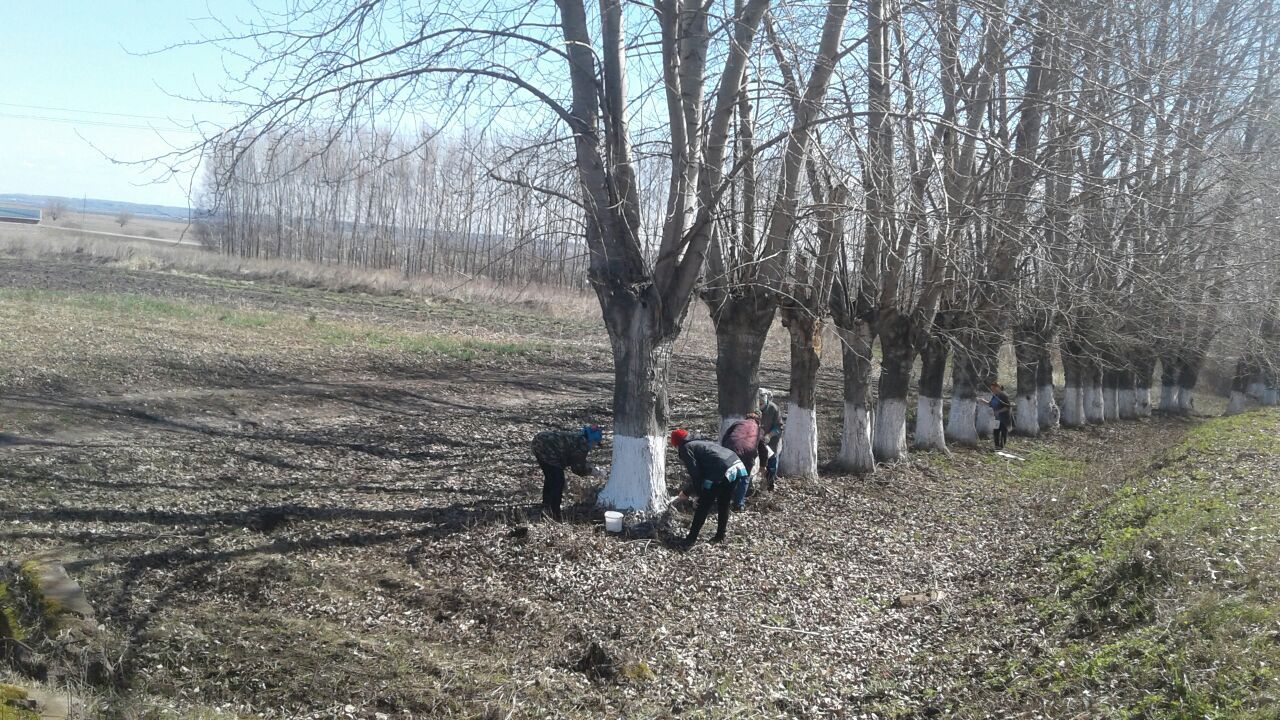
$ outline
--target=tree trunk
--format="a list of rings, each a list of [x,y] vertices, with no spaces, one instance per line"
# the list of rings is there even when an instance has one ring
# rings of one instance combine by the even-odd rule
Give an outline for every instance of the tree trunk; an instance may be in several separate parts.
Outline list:
[[[891,308],[885,308],[877,325],[877,334],[880,340],[882,353],[882,365],[878,388],[878,397],[874,419],[873,450],[876,459],[880,461],[896,460],[907,454],[906,430],[907,398],[911,373],[914,360],[914,350],[910,335],[910,318]]]
[[[1250,374],[1248,363],[1242,358],[1238,360],[1233,379],[1229,403],[1225,411],[1225,415],[1236,415],[1244,412],[1246,408]]]
[[[1180,412],[1178,396],[1179,392],[1177,376],[1179,363],[1170,356],[1166,355],[1160,359],[1161,369],[1161,382],[1160,411],[1167,414],[1176,414]]]
[[[661,512],[669,504],[665,478],[665,445],[664,441],[666,381],[673,343],[658,332],[658,315],[651,300],[628,305],[613,299],[609,324],[615,373],[613,404],[614,433],[611,473],[597,500],[601,507],[649,513]]]
[[[790,392],[786,429],[779,454],[778,475],[792,477],[817,477],[817,463],[816,377],[820,366],[823,320],[804,310],[787,308],[782,311],[783,322],[790,334],[790,357],[791,361]]]
[[[1040,431],[1049,431],[1057,428],[1060,420],[1060,411],[1054,396],[1052,355],[1047,343],[1041,343],[1040,354],[1037,370],[1037,414]]]
[[[1178,371],[1178,409],[1179,413],[1188,415],[1194,413],[1194,391],[1198,382],[1198,378],[1204,359],[1203,354],[1195,353],[1183,361]]]
[[[1081,427],[1087,424],[1085,409],[1085,383],[1087,382],[1086,371],[1080,359],[1072,353],[1071,349],[1064,349],[1062,357],[1065,381],[1061,411],[1061,422],[1064,427]]]
[[[953,443],[972,446],[977,444],[978,438],[976,417],[977,413],[977,405],[975,388],[976,380],[972,363],[968,360],[966,352],[953,355],[951,405],[945,430],[945,439]]]
[[[1032,331],[1021,327],[1016,329],[1014,345],[1016,360],[1017,394],[1015,400],[1014,423],[1013,430],[1015,434],[1031,437],[1039,435],[1038,402],[1039,372],[1038,367],[1041,351],[1038,339]]]
[[[868,474],[874,472],[875,460],[872,450],[871,423],[869,396],[872,345],[874,338],[869,324],[856,320],[854,329],[838,329],[842,342],[844,406],[844,415],[840,449],[835,465],[843,471],[856,474]]]
[[[1101,368],[1095,361],[1086,360],[1084,377],[1086,382],[1084,390],[1085,414],[1087,423],[1099,425],[1105,422],[1103,378],[1103,372]]]
[[[727,300],[719,310],[712,308],[711,314],[715,327],[717,345],[716,368],[718,403],[722,431],[730,423],[741,418],[756,408],[756,394],[759,383],[758,377],[762,351],[775,310],[771,304],[767,313],[745,301]]]
[[[1135,377],[1132,369],[1126,368],[1117,372],[1118,389],[1117,393],[1118,415],[1120,419],[1132,420],[1137,418],[1136,403]]]
[[[923,346],[921,353],[921,370],[918,393],[918,405],[915,432],[915,448],[922,449],[947,451],[943,419],[943,388],[948,350],[947,338],[931,333]]]
[[[1149,418],[1152,414],[1151,389],[1155,364],[1154,356],[1148,353],[1139,353],[1134,361],[1135,411],[1135,416],[1141,418]]]
[[[1105,422],[1116,422],[1119,418],[1118,394],[1120,385],[1118,371],[1108,368],[1103,371],[1103,417]]]

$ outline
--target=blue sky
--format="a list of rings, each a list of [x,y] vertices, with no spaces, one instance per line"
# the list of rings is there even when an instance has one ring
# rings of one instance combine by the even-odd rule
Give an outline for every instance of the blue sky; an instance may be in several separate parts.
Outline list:
[[[196,39],[214,29],[206,22],[211,7],[224,18],[250,12],[246,0],[80,0],[4,0],[0,5],[0,66],[5,68],[4,92],[0,94],[0,192],[58,195],[186,206],[192,176],[189,167],[175,175],[114,163],[110,158],[135,161],[158,156],[198,140],[198,135],[179,131],[196,120],[219,122],[229,117],[226,108],[178,99],[170,95],[214,94],[225,77],[222,55],[211,47],[179,48],[145,58],[133,55]]]

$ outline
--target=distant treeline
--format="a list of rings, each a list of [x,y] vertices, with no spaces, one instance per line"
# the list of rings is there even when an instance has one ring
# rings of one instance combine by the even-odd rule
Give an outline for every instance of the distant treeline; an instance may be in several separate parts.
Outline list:
[[[453,136],[446,139],[425,131],[415,137],[355,132],[337,138],[300,133],[258,135],[250,142],[224,141],[207,169],[202,206],[212,209],[197,231],[202,242],[225,253],[246,257],[287,259],[402,271],[406,274],[454,275],[578,287],[585,283],[587,259],[582,243],[581,213],[572,199],[576,177],[571,168],[544,163],[538,168],[505,151],[500,142]]]

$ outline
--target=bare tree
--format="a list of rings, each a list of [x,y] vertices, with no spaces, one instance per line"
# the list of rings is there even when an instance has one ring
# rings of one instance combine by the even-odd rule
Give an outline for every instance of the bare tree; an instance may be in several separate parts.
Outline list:
[[[66,202],[60,199],[48,199],[43,206],[43,214],[51,220],[55,221],[61,218],[69,210]]]

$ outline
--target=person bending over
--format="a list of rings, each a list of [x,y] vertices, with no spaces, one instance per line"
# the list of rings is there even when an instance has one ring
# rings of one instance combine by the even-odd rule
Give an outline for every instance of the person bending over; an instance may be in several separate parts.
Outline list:
[[[708,440],[690,440],[687,430],[676,428],[670,435],[671,445],[677,448],[678,454],[688,473],[689,479],[680,495],[696,494],[698,499],[689,533],[683,541],[685,548],[694,544],[713,505],[718,509],[717,532],[711,541],[715,544],[725,539],[731,499],[740,482],[748,474],[745,467],[734,451]]]
[[[733,496],[733,509],[740,511],[745,508],[745,500],[750,487],[752,470],[756,467],[757,459],[762,458],[767,461],[769,457],[769,450],[758,422],[758,413],[748,413],[746,417],[731,424],[726,430],[720,442],[721,445],[733,451],[738,457],[748,472],[747,477],[740,482]]]
[[[565,470],[569,469],[580,476],[600,474],[588,461],[591,451],[601,441],[603,434],[599,425],[584,426],[580,431],[564,431],[546,430],[535,435],[532,442],[532,451],[543,473],[542,509],[556,521],[562,521],[561,504],[566,481]]]
[[[1004,391],[1003,385],[996,381],[992,381],[989,386],[992,395],[989,404],[993,411],[998,424],[994,432],[994,445],[996,449],[1003,449],[1007,443],[1008,432],[1012,422],[1012,403],[1009,397]]]

